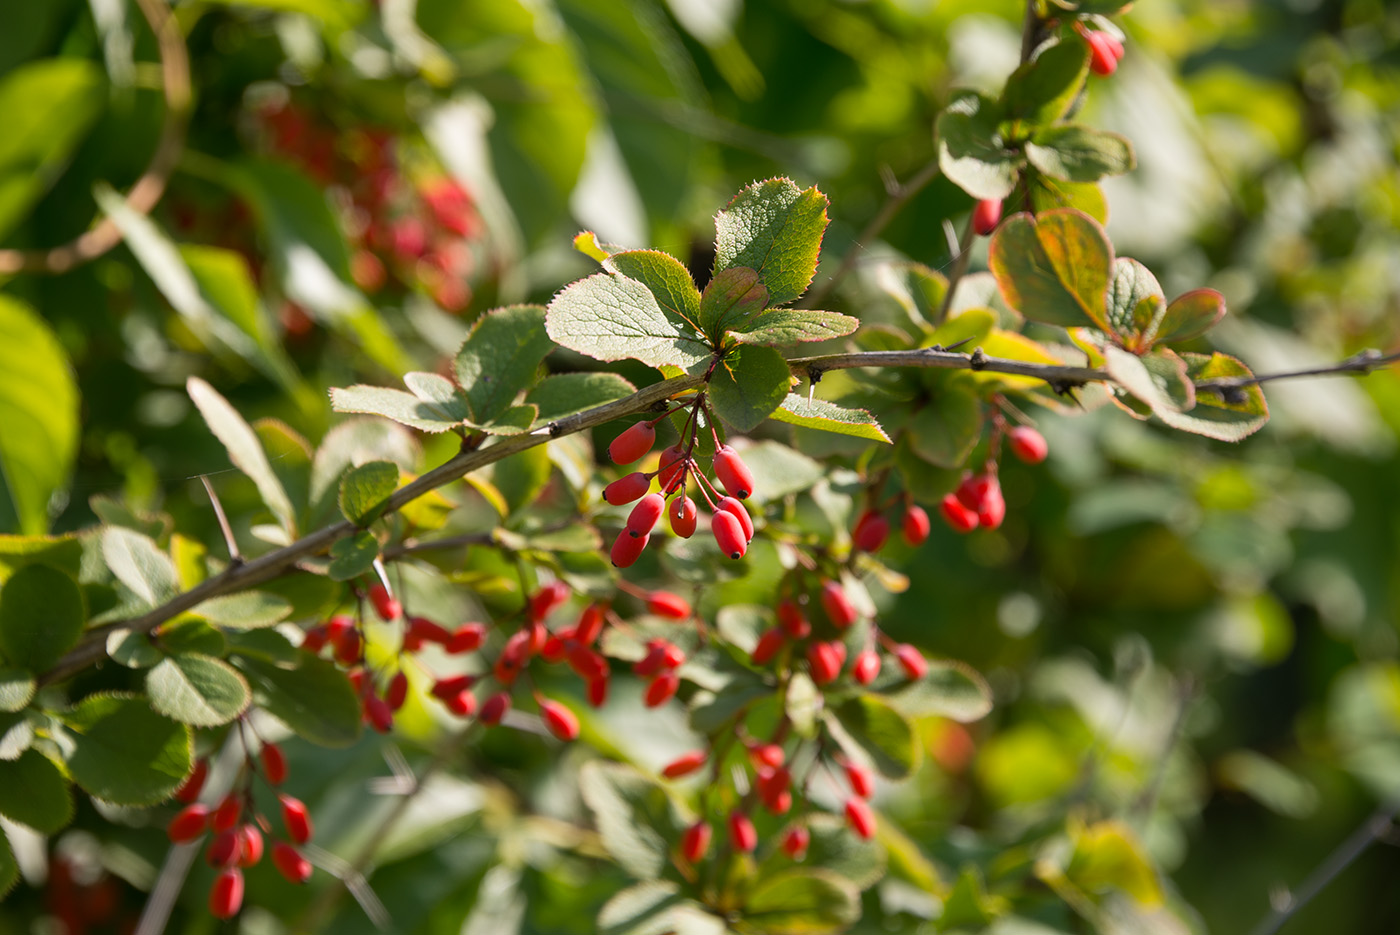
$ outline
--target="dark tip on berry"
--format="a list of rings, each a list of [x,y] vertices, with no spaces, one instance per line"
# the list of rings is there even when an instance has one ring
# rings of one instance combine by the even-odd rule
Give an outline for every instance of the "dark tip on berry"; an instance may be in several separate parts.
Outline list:
[[[735,551],[730,554],[731,560],[737,560],[741,558],[741,554],[739,551]]]
[[[741,490],[735,494],[736,498],[741,500],[745,500],[749,497],[751,492],[747,490]]]
[[[629,529],[628,532],[629,536],[634,539],[640,538],[640,534],[638,532]]]

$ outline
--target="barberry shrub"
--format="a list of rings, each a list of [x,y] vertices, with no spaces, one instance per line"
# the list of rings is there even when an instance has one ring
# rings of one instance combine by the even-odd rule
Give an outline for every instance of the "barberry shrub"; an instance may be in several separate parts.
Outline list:
[[[154,215],[99,184],[97,202],[151,282],[128,322],[134,370],[169,356],[149,425],[198,416],[198,449],[218,460],[192,500],[161,514],[95,496],[96,525],[48,535],[57,500],[43,458],[16,456],[11,436],[64,459],[72,441],[32,441],[46,416],[73,421],[77,395],[57,343],[19,302],[0,298],[2,363],[61,374],[0,425],[0,554],[0,817],[52,837],[75,822],[113,840],[123,878],[151,890],[142,923],[182,906],[220,920],[301,912],[288,930],[335,930],[329,914],[343,890],[383,929],[437,930],[425,907],[471,901],[452,924],[483,931],[586,928],[581,905],[609,935],[1045,927],[1174,932],[1186,924],[1160,868],[1194,786],[1167,769],[1196,681],[1168,679],[1143,640],[1114,642],[1115,682],[1075,656],[1018,676],[1014,651],[981,652],[971,633],[1029,637],[1048,603],[1093,603],[1074,579],[1110,556],[1045,550],[1062,583],[957,606],[945,595],[1026,546],[1065,478],[1096,478],[1096,446],[1067,425],[1107,425],[1105,451],[1148,424],[1164,450],[1211,451],[1212,502],[1255,523],[1313,522],[1327,498],[1254,512],[1228,448],[1264,427],[1270,414],[1237,332],[1213,344],[1226,299],[1173,268],[1173,300],[1148,266],[1114,249],[1101,181],[1136,168],[1133,144],[1086,121],[1126,58],[1117,2],[1028,2],[1018,66],[997,85],[949,92],[933,122],[928,179],[937,171],[954,238],[942,272],[912,261],[830,263],[829,213],[849,224],[818,187],[778,175],[747,184],[715,213],[713,239],[680,256],[582,231],[572,243],[533,217],[519,193],[558,187],[554,162],[520,160],[514,147],[544,137],[566,158],[570,85],[529,81],[541,63],[589,59],[618,122],[595,145],[658,169],[630,133],[624,63],[674,79],[649,41],[658,23],[571,0],[524,32],[505,22],[531,6],[424,3],[416,25],[392,4],[306,6],[263,33],[288,47],[287,82],[250,85],[234,127],[199,127],[206,143],[241,132],[248,153],[226,163],[191,149],[180,166],[197,181]],[[1267,562],[1245,565],[1243,521],[1199,530],[1194,554],[1174,539],[1134,540],[1145,571],[1113,579],[1113,594],[1158,588],[1160,568],[1210,556],[1220,570],[1212,676],[1278,652],[1278,608],[1247,591]],[[1279,809],[1304,809],[1310,787],[1264,757],[1241,754],[1219,766],[1223,783]],[[1135,506],[1086,497],[1073,522],[1094,531],[1162,517],[1186,529],[1193,507],[1150,487]],[[55,849],[49,911],[72,933],[116,920]],[[763,83],[727,30],[698,37],[739,99]],[[1150,734],[1166,751],[1119,750],[1112,726],[1149,720],[1135,691],[1179,704]],[[325,108],[373,111],[371,123],[341,126],[316,108],[342,82],[311,80],[325,54],[362,90]],[[0,895],[34,873],[32,833],[0,834]],[[227,388],[250,372],[285,396],[280,419],[244,417],[267,400]],[[36,134],[29,175],[46,180],[70,154],[62,138]],[[464,83],[500,61],[510,89],[491,107]],[[203,13],[162,20],[162,0],[139,0],[163,45]],[[329,409],[287,349],[319,347]],[[136,462],[131,438],[114,432],[84,456]],[[45,78],[78,89],[51,102],[84,111],[84,74]],[[401,67],[415,75],[392,106],[378,87]],[[233,49],[241,20],[230,14],[208,41]],[[0,101],[20,101],[32,86],[0,74]],[[163,301],[175,315],[158,338],[145,308]],[[525,266],[515,254],[528,239],[554,244]],[[217,369],[185,360],[196,345],[216,350]],[[128,494],[150,488],[150,465],[128,476]],[[582,37],[579,51],[550,39],[562,27]],[[108,55],[120,58],[120,29],[105,24]],[[548,98],[546,125],[521,114]],[[218,205],[185,224],[187,203]],[[1055,699],[1025,718],[1023,699]],[[626,54],[596,38],[613,28]],[[325,48],[307,31],[323,15]]]

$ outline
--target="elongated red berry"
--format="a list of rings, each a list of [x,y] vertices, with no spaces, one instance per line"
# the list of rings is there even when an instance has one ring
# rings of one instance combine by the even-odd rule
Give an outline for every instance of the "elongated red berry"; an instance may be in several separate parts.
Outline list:
[[[665,501],[660,493],[651,493],[641,499],[634,507],[629,515],[626,526],[627,533],[634,538],[639,538],[650,534],[664,511]]]
[[[721,552],[733,560],[741,559],[746,552],[748,542],[741,523],[732,513],[725,511],[718,511],[711,517],[711,529]]]
[[[577,675],[587,681],[604,678],[609,674],[609,667],[607,661],[601,654],[586,646],[575,644],[567,652],[567,658],[570,666]]]
[[[789,858],[796,861],[801,861],[805,856],[810,844],[810,833],[806,826],[799,826],[791,829],[785,834],[782,840],[782,849]]]
[[[1105,32],[1100,31],[1091,31],[1084,34],[1091,51],[1090,68],[1094,74],[1105,77],[1112,75],[1116,70],[1118,63],[1118,59],[1114,52],[1113,44],[1107,41]]]
[[[529,613],[531,621],[542,621],[555,609],[567,601],[571,593],[568,585],[561,581],[556,580],[541,586],[529,599]]]
[[[606,621],[605,614],[605,608],[599,604],[591,604],[584,609],[574,630],[574,639],[582,645],[587,646],[592,645],[601,634]]]
[[[566,742],[574,740],[578,737],[580,729],[579,721],[572,711],[560,703],[547,699],[540,702],[540,711],[541,719],[552,734],[558,739]]]
[[[657,479],[663,493],[669,494],[681,485],[690,467],[690,460],[680,446],[673,446],[663,450],[660,456]]]
[[[242,904],[244,892],[244,879],[241,871],[236,868],[230,868],[221,872],[217,877],[210,891],[209,908],[211,915],[218,919],[228,919],[237,914]]]
[[[364,719],[372,728],[381,733],[387,733],[392,729],[393,721],[393,710],[385,700],[378,695],[371,692],[364,697],[363,704],[363,713]]]
[[[874,779],[868,769],[855,763],[847,762],[844,767],[847,779],[853,793],[860,798],[869,799],[874,791]]]
[[[667,764],[661,771],[664,778],[675,779],[688,775],[700,769],[706,762],[708,758],[707,750],[695,750],[684,754]]]
[[[328,631],[326,625],[317,625],[305,630],[300,648],[305,651],[317,655],[329,641]]]
[[[949,526],[959,533],[966,533],[976,529],[979,523],[977,513],[963,504],[955,494],[947,494],[940,503],[940,512]]]
[[[790,789],[792,779],[790,771],[784,767],[780,766],[775,768],[767,768],[759,771],[755,779],[755,784],[760,797],[766,801],[776,798],[781,793]]]
[[[754,478],[751,471],[732,447],[725,445],[717,449],[714,458],[714,472],[729,494],[741,500],[747,499],[752,493],[754,488]]]
[[[474,651],[480,647],[484,641],[486,630],[484,624],[477,622],[469,622],[460,625],[453,631],[445,645],[446,652],[453,655],[457,655]]]
[[[290,795],[282,794],[280,800],[282,821],[289,838],[297,844],[305,844],[310,840],[313,834],[313,827],[309,812],[304,803]]]
[[[442,700],[446,699],[464,690],[470,689],[476,683],[476,676],[468,674],[464,674],[436,680],[430,690],[430,694]]]
[[[662,643],[662,667],[668,669],[675,669],[684,663],[686,659],[686,654],[680,647],[668,642]]]
[[[601,708],[606,702],[608,695],[610,680],[608,674],[588,681],[586,690],[588,703],[595,708]]]
[[[990,483],[985,488],[982,499],[977,508],[977,515],[980,526],[989,529],[997,529],[1005,518],[1006,506],[1001,487],[997,479],[993,476]]]
[[[920,506],[911,504],[905,511],[902,521],[902,532],[905,542],[911,546],[920,546],[928,537],[931,530],[931,521],[926,511]]]
[[[207,806],[200,804],[191,804],[176,814],[167,827],[168,836],[172,843],[186,843],[194,840],[203,834],[209,825],[210,811]]]
[[[619,568],[627,568],[634,564],[640,556],[649,541],[649,535],[644,535],[639,538],[632,536],[626,528],[619,533],[611,550],[610,557],[612,564]]]
[[[752,662],[756,665],[765,665],[771,661],[786,641],[787,636],[783,628],[775,627],[764,632],[760,637],[751,655]]]
[[[393,597],[382,583],[375,583],[368,589],[368,596],[373,605],[378,616],[383,620],[387,622],[398,619],[402,613],[402,606],[398,600]]]
[[[790,599],[784,599],[777,604],[776,615],[780,627],[793,639],[803,639],[810,634],[810,624],[800,606],[794,601]]]
[[[879,551],[887,541],[890,531],[890,525],[887,519],[879,513],[872,511],[866,511],[860,517],[853,531],[852,537],[855,547],[862,551],[873,553]]]
[[[195,763],[192,772],[185,779],[174,795],[175,799],[183,803],[190,803],[198,799],[209,771],[209,766],[206,758],[199,758]]]
[[[650,486],[650,480],[649,476],[640,472],[634,472],[615,481],[605,487],[603,496],[607,503],[614,505],[621,505],[632,502],[645,495]]]
[[[1105,42],[1112,53],[1116,61],[1121,61],[1125,53],[1125,48],[1123,44],[1116,35],[1107,31],[1101,31]]]
[[[1017,426],[1009,431],[1007,438],[1012,453],[1020,460],[1028,464],[1038,464],[1045,460],[1048,454],[1048,444],[1040,432],[1029,426]]]
[[[845,645],[839,642],[817,642],[808,647],[807,656],[811,677],[816,684],[823,685],[834,681],[839,675],[845,660]]]
[[[242,813],[242,800],[235,795],[229,795],[222,800],[211,817],[210,826],[216,831],[221,832],[231,830],[237,825]]]
[[[251,824],[243,824],[236,831],[239,841],[239,851],[238,862],[240,866],[247,867],[254,866],[260,862],[264,853],[264,842],[262,834],[257,827]]]
[[[680,682],[679,676],[674,671],[667,671],[656,676],[648,686],[644,694],[644,702],[647,707],[658,707],[671,699],[677,692]]]
[[[751,542],[754,536],[754,526],[750,515],[742,503],[732,497],[723,497],[718,504],[719,508],[732,514],[738,519],[743,530],[747,542]]]
[[[852,673],[856,682],[863,685],[867,685],[874,681],[881,669],[881,660],[879,654],[873,650],[865,650],[858,654],[853,664]]]
[[[408,626],[406,634],[419,642],[432,642],[441,645],[445,645],[450,641],[451,635],[447,629],[439,624],[427,618],[420,616],[408,617]]]
[[[238,836],[234,830],[227,830],[217,834],[212,838],[205,854],[207,863],[214,867],[225,867],[234,863],[238,857],[240,844]]]
[[[989,236],[995,229],[1000,220],[1002,212],[1002,199],[984,199],[977,202],[972,215],[973,229],[978,236]]]
[[[672,531],[679,537],[688,539],[694,534],[698,521],[698,510],[694,501],[689,496],[677,496],[672,499],[668,508],[668,517]]]
[[[632,666],[634,674],[643,677],[653,676],[660,672],[666,665],[667,651],[666,653],[667,641],[660,639],[654,639],[648,643],[646,655]]]
[[[757,833],[752,821],[746,812],[736,811],[729,816],[728,825],[731,844],[736,851],[743,853],[750,853],[757,847]]]
[[[750,747],[748,751],[750,759],[756,770],[775,769],[783,766],[786,761],[786,753],[781,745],[773,743],[766,744],[756,744]]]
[[[312,874],[313,870],[311,863],[292,846],[284,842],[277,842],[272,849],[271,858],[274,865],[280,874],[290,882],[297,884],[305,884]]]
[[[649,612],[658,616],[673,620],[685,620],[691,615],[691,605],[683,598],[671,592],[663,591],[654,591],[646,594],[646,605]]]
[[[644,421],[633,425],[614,438],[609,447],[609,455],[616,464],[630,464],[645,455],[654,445],[656,435],[654,425]]]
[[[845,813],[849,824],[859,837],[869,839],[874,836],[876,828],[876,822],[874,814],[868,803],[863,798],[853,797],[847,800],[845,807]]]
[[[832,624],[840,629],[847,628],[858,619],[859,614],[846,592],[838,582],[828,579],[821,584],[820,600],[825,611]]]
[[[915,647],[906,643],[897,645],[893,651],[907,677],[912,680],[920,679],[927,673],[928,667],[927,661],[921,652]]]
[[[482,706],[479,720],[483,723],[490,725],[498,725],[511,706],[511,696],[507,693],[501,692],[490,696]]]
[[[336,641],[334,653],[336,660],[345,665],[352,665],[360,660],[363,650],[363,639],[359,629],[349,629]]]
[[[687,828],[682,837],[681,850],[685,859],[691,863],[696,863],[703,858],[709,847],[712,836],[712,830],[709,824],[703,821],[699,821]]]
[[[260,757],[264,773],[269,783],[279,785],[284,782],[288,774],[288,768],[284,754],[276,744],[267,743],[261,748]]]
[[[351,617],[343,614],[334,616],[324,624],[328,642],[333,643],[339,641],[344,634],[355,627],[355,620]],[[377,585],[374,587],[383,587]]]
[[[443,698],[443,702],[448,711],[458,717],[469,717],[477,710],[477,701],[473,692],[469,689],[463,689],[458,692]]]
[[[991,474],[985,472],[977,474],[966,473],[954,493],[959,502],[970,509],[976,511],[983,500],[993,479]]]

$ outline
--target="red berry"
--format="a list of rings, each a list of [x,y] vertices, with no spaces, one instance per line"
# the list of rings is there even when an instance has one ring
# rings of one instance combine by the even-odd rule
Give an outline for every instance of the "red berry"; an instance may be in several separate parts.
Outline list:
[[[791,791],[785,789],[764,800],[764,806],[771,813],[775,815],[782,815],[787,813],[791,809],[793,798]]]
[[[756,777],[756,787],[760,797],[766,801],[773,800],[783,792],[788,791],[791,786],[791,774],[789,770],[781,766],[760,770]]]
[[[668,671],[656,676],[648,686],[644,696],[644,702],[647,707],[658,707],[671,699],[677,692],[680,682],[679,676],[675,672]]]
[[[853,793],[861,798],[866,799],[870,798],[874,790],[874,781],[869,771],[860,765],[847,762],[844,767],[847,779]]]
[[[642,677],[649,677],[658,674],[666,665],[668,643],[664,640],[654,639],[648,645],[648,652],[642,659],[633,665],[633,673]]]
[[[641,458],[653,447],[656,435],[654,425],[644,421],[633,425],[614,438],[609,447],[609,455],[616,464],[629,464]]]
[[[507,693],[501,692],[490,696],[482,706],[479,720],[484,723],[493,726],[499,724],[511,705],[511,696]]]
[[[381,583],[375,583],[369,588],[368,595],[378,616],[386,622],[398,619],[402,613],[402,606],[398,600],[391,596],[386,587]]]
[[[707,751],[697,750],[682,755],[663,767],[662,774],[665,778],[674,779],[688,775],[700,769],[705,763],[708,757]]]
[[[363,713],[365,721],[377,731],[381,733],[387,733],[392,729],[393,721],[393,710],[387,702],[376,694],[367,693],[363,701]]]
[[[229,795],[223,799],[213,814],[210,823],[213,830],[221,832],[231,830],[237,825],[242,813],[242,801],[235,795]]]
[[[881,514],[871,511],[866,511],[859,519],[854,529],[852,537],[855,547],[862,551],[873,553],[879,551],[887,541],[890,531],[890,525],[887,519]]]
[[[589,680],[587,684],[587,698],[590,705],[595,708],[601,708],[606,702],[610,680],[608,675],[603,676]]]
[[[979,523],[977,513],[963,504],[955,494],[947,494],[940,504],[940,511],[948,525],[957,532],[966,533],[976,529]]]
[[[352,665],[360,660],[363,649],[363,639],[358,629],[349,629],[335,642],[335,659],[345,665]]]
[[[858,619],[858,612],[847,594],[838,582],[828,579],[821,584],[820,598],[823,608],[833,625],[840,629],[845,629]]]
[[[625,528],[618,536],[611,550],[610,557],[612,564],[619,568],[627,568],[634,564],[640,556],[649,541],[649,535],[644,535],[639,538],[631,535]]]
[[[712,836],[712,830],[709,824],[703,821],[699,821],[686,829],[682,837],[681,847],[682,853],[686,860],[692,863],[698,862],[707,852]]]
[[[645,474],[638,472],[634,472],[615,481],[605,487],[603,495],[606,502],[613,505],[622,505],[638,499],[646,493],[650,486],[650,478]]]
[[[590,604],[582,613],[574,630],[574,639],[583,645],[587,646],[593,644],[601,634],[605,623],[605,610],[602,604]]]
[[[742,558],[747,549],[747,539],[740,521],[730,512],[721,510],[713,515],[711,521],[712,531],[722,553],[735,560]]]
[[[657,479],[663,493],[669,494],[682,483],[690,467],[690,460],[683,450],[678,446],[673,446],[663,450],[660,456]]]
[[[572,711],[563,705],[551,700],[542,700],[540,704],[540,715],[546,726],[555,737],[563,741],[572,741],[578,737],[580,726],[577,718]]]
[[[570,590],[567,584],[557,580],[543,586],[531,596],[529,603],[530,620],[535,621],[544,620],[553,610],[567,601],[570,595]]]
[[[284,782],[288,774],[288,769],[284,754],[277,745],[270,743],[265,743],[260,752],[260,757],[264,772],[268,782],[274,785],[279,785]]]
[[[440,699],[445,700],[463,691],[471,688],[476,683],[476,676],[465,674],[436,680],[430,690],[430,694]]]
[[[336,643],[348,632],[355,628],[355,620],[347,615],[335,615],[325,625],[327,643]]]
[[[858,836],[864,839],[869,839],[874,836],[876,828],[876,822],[874,814],[869,805],[864,799],[854,797],[846,801],[845,810],[846,818],[851,826]]]
[[[200,804],[191,804],[175,815],[167,826],[167,833],[172,843],[186,843],[194,840],[204,833],[209,824],[210,811],[207,806]]]
[[[853,665],[853,676],[857,683],[867,685],[874,681],[881,669],[881,660],[879,654],[872,650],[865,650],[858,654]]]
[[[641,499],[633,509],[629,515],[626,526],[627,533],[634,538],[639,538],[650,534],[665,509],[665,502],[663,496],[658,493],[651,493]]]
[[[460,717],[470,717],[476,710],[477,704],[475,695],[468,689],[464,689],[443,699],[444,705],[450,713]]]
[[[1106,33],[1099,31],[1090,31],[1084,35],[1091,49],[1090,68],[1097,75],[1105,77],[1112,75],[1116,71],[1118,60],[1114,53],[1114,46],[1106,38]]]
[[[728,825],[731,844],[736,851],[743,853],[751,853],[757,846],[757,833],[752,821],[746,812],[736,811],[729,816]]]
[[[683,598],[673,593],[664,591],[655,591],[647,594],[646,599],[647,608],[650,613],[673,620],[683,620],[691,616],[691,605]]]
[[[811,677],[816,684],[823,685],[834,681],[839,675],[845,660],[845,646],[841,642],[816,642],[808,647],[807,656]]]
[[[239,841],[239,853],[238,862],[240,866],[247,867],[255,866],[261,861],[264,851],[264,842],[262,834],[254,825],[244,824],[236,831]]]
[[[305,844],[311,839],[313,832],[312,822],[305,804],[291,795],[281,794],[280,798],[282,821],[290,839],[299,844]]]
[[[904,540],[911,546],[919,547],[928,537],[931,530],[931,521],[926,511],[918,505],[910,505],[905,511],[902,522],[902,532]]]
[[[694,501],[689,496],[678,496],[673,498],[668,509],[668,515],[671,528],[674,534],[682,538],[689,538],[696,530],[698,519],[698,510]]]
[[[782,746],[774,743],[767,744],[757,744],[751,747],[748,752],[755,769],[776,769],[784,765],[786,755]]]
[[[746,542],[751,542],[754,536],[754,526],[749,513],[742,503],[732,497],[726,497],[719,500],[718,508],[732,514],[738,519],[743,530]]]
[[[304,857],[292,846],[284,842],[278,842],[274,845],[271,855],[272,862],[280,874],[291,883],[304,884],[311,876],[313,869],[309,861]]]
[[[806,853],[810,844],[810,831],[804,826],[799,826],[789,830],[782,839],[782,849],[789,858],[796,861],[802,860]]]
[[[927,673],[928,667],[927,661],[921,652],[915,647],[906,643],[897,645],[893,651],[907,677],[912,680],[920,679]]]
[[[305,651],[314,654],[318,653],[328,642],[328,631],[325,625],[317,625],[306,630],[300,648]]]
[[[588,647],[575,644],[567,653],[569,664],[575,673],[586,681],[606,678],[609,673],[609,667],[606,660],[602,655]]]
[[[451,633],[445,645],[446,652],[453,655],[461,654],[474,651],[482,645],[485,635],[485,626],[480,623],[472,622],[463,624]]]
[[[420,616],[408,617],[408,627],[406,631],[406,639],[411,638],[419,642],[431,642],[446,646],[451,638],[451,634],[443,627],[435,622]]]
[[[732,447],[725,445],[717,449],[714,458],[714,472],[729,494],[741,500],[747,499],[752,493],[754,488],[754,478],[752,472]]]
[[[185,779],[174,795],[175,799],[183,803],[189,803],[194,801],[199,797],[208,774],[209,768],[207,759],[201,758],[196,761],[192,771]]]
[[[237,833],[230,829],[215,835],[206,851],[206,860],[212,867],[225,867],[234,863],[239,853],[240,843]]]
[[[230,868],[221,872],[216,879],[210,892],[209,907],[211,915],[218,919],[230,919],[240,910],[244,892],[244,880],[241,871],[236,868]]]
[[[974,475],[966,472],[954,493],[959,502],[970,509],[976,511],[983,500],[991,480],[991,475],[986,473]]]
[[[1030,426],[1017,426],[1008,433],[1008,443],[1013,454],[1020,460],[1028,464],[1038,464],[1045,460],[1048,454],[1048,444],[1042,434]]]
[[[981,526],[988,529],[995,529],[1000,526],[1005,516],[1006,506],[1003,494],[1000,485],[995,476],[991,476],[989,484],[985,487],[982,499],[977,508],[978,521]]]
[[[775,627],[762,634],[757,643],[751,655],[752,662],[756,665],[765,665],[771,661],[785,642],[787,634],[782,628]]]
[[[1106,31],[1102,31],[1103,40],[1108,46],[1116,61],[1121,61],[1125,53],[1125,49],[1122,42],[1113,34]]]
[[[977,202],[972,215],[972,222],[975,233],[980,236],[989,236],[995,229],[1000,220],[1002,212],[1002,199],[985,199]]]
[[[662,644],[662,667],[668,669],[676,669],[686,661],[686,655],[684,651],[674,644],[668,642]]]
[[[787,635],[796,640],[805,639],[810,633],[810,624],[800,607],[796,602],[789,599],[785,599],[777,605],[776,614],[778,622]]]
[[[360,694],[363,688],[365,680],[365,670],[362,668],[356,668],[346,673],[347,680],[351,686],[353,691],[356,695]]]

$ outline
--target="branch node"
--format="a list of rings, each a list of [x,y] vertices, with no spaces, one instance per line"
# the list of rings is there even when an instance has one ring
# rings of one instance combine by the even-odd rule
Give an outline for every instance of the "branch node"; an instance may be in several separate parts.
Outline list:
[[[969,365],[971,370],[976,371],[981,371],[985,369],[988,361],[987,356],[980,346],[975,348],[969,356]]]

